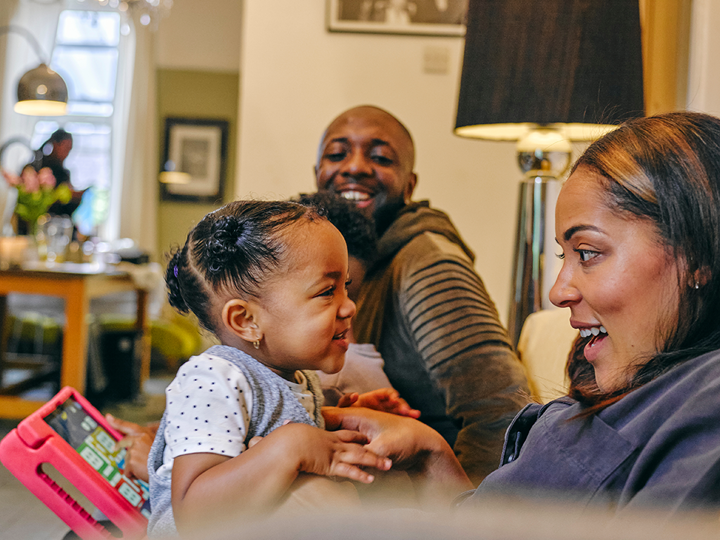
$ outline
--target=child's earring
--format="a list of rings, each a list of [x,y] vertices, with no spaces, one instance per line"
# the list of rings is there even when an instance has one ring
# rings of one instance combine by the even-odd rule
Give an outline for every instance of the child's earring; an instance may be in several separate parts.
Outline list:
[[[260,347],[260,339],[257,339],[252,343],[255,349],[258,350]]]

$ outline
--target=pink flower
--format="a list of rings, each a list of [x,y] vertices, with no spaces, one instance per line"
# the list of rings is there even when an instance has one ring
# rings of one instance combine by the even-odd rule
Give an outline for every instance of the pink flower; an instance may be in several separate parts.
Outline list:
[[[19,176],[8,172],[4,169],[0,169],[5,180],[9,186],[18,186],[21,182],[21,180]]]
[[[22,171],[21,176],[22,182],[22,186],[25,192],[29,193],[33,193],[39,190],[40,185],[37,172],[33,168],[28,166]]]
[[[53,189],[56,184],[56,180],[50,168],[44,166],[38,173],[38,180],[41,187],[46,188]]]

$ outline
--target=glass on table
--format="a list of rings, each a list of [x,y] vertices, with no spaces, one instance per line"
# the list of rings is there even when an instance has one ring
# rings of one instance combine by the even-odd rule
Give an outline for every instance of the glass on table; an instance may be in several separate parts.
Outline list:
[[[65,216],[52,216],[43,221],[41,225],[37,240],[39,253],[48,263],[59,262],[65,261],[65,251],[72,238],[73,225],[71,219]]]

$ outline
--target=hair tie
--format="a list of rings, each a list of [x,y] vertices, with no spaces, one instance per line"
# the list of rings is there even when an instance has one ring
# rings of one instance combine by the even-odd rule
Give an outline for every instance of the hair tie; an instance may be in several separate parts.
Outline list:
[[[177,265],[174,265],[174,275],[176,279],[178,276],[178,269]]]

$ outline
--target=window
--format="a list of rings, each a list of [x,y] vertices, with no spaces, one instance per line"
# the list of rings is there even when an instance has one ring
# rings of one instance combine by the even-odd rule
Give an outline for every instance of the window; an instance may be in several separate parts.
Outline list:
[[[61,74],[68,85],[69,96],[67,116],[57,120],[41,120],[36,123],[32,139],[33,148],[39,148],[57,128],[61,127],[73,135],[73,149],[65,162],[65,167],[70,170],[72,183],[75,189],[82,190],[93,187],[96,196],[90,199],[93,203],[92,215],[101,223],[106,219],[108,210],[107,201],[112,181],[113,116],[116,109],[115,105],[121,28],[120,16],[117,12],[66,10],[60,13],[51,63],[51,68]]]
[[[120,18],[118,13],[97,11],[67,11],[62,12],[59,19],[55,46],[52,59],[52,68],[60,73],[66,79],[69,89],[68,115],[112,116],[117,74]]]

